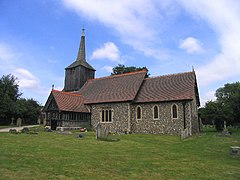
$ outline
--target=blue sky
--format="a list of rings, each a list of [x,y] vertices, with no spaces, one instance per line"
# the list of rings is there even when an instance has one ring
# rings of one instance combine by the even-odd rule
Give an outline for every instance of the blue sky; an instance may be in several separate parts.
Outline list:
[[[82,28],[85,27],[87,60],[96,70],[96,78],[109,75],[112,67],[121,64],[128,66],[147,67],[151,76],[156,76],[191,71],[193,65],[196,72],[202,106],[207,101],[214,99],[214,91],[225,84],[239,81],[240,69],[240,1],[234,0],[161,0],[123,0],[119,1],[101,0],[27,0],[0,0],[0,75],[12,74],[18,77],[19,84],[24,97],[35,99],[44,105],[53,83],[56,89],[62,89],[64,82],[64,68],[71,64],[77,56]]]

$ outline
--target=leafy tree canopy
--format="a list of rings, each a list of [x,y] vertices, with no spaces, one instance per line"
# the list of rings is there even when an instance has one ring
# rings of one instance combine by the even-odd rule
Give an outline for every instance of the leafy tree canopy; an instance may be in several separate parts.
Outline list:
[[[125,74],[123,73],[135,72],[143,70],[147,70],[147,71],[149,70],[145,67],[138,67],[130,66],[128,67],[124,65],[120,64],[117,64],[119,65],[115,67],[111,70],[114,71],[110,74],[112,75]],[[147,73],[146,77],[148,77],[151,75]]]
[[[24,119],[24,123],[28,124],[32,124],[37,121],[37,118],[40,113],[40,109],[41,107],[38,103],[38,102],[32,99],[27,99],[21,98],[22,93],[20,92],[18,83],[17,82],[17,78],[10,74],[5,76],[3,76],[0,80],[0,124],[10,124],[12,118],[18,119],[16,118],[20,117]]]
[[[229,124],[233,125],[238,124],[240,124],[240,82],[235,82],[237,83],[230,83],[226,84],[222,87],[216,90],[215,97],[216,95],[216,101],[211,101],[206,103],[204,108],[200,108],[199,111],[201,117],[205,123],[209,123],[213,122],[217,125],[218,123],[221,126],[224,124],[221,122],[226,121],[228,125]],[[221,131],[222,127],[220,127],[219,126],[219,128]]]

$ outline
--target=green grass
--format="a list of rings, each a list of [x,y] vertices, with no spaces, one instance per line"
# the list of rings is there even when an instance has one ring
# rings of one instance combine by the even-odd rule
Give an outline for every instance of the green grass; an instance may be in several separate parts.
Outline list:
[[[176,136],[160,135],[133,134],[129,135],[119,135],[120,141],[116,142],[98,141],[95,138],[95,133],[91,132],[87,132],[84,139],[76,138],[77,132],[72,135],[65,135],[54,132],[46,132],[40,131],[39,134],[20,134],[0,133],[0,179],[240,179],[240,157],[233,157],[229,155],[229,150],[230,146],[240,146],[240,132],[233,132],[233,137],[221,137],[211,129],[207,129],[202,135],[193,137],[183,140]]]

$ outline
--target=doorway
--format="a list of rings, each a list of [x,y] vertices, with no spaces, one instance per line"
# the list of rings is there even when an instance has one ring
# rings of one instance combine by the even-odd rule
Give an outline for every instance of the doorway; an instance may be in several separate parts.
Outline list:
[[[57,120],[51,120],[51,130],[56,130],[57,126]]]

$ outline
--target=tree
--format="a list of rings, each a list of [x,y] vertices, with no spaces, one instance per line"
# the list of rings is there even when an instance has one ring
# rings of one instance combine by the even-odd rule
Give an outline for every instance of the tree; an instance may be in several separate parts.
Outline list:
[[[36,124],[39,116],[41,112],[41,107],[37,101],[31,98],[31,99],[20,98],[17,102],[18,111],[16,115],[17,117],[21,117],[23,119],[23,123],[26,124]]]
[[[119,65],[115,67],[111,70],[114,71],[110,74],[112,75],[125,74],[123,73],[135,72],[143,70],[149,71],[148,70],[146,67],[135,67],[133,66],[125,67],[125,65],[117,64]],[[150,74],[147,73],[146,77],[149,77]]]
[[[2,124],[6,125],[11,123],[11,118],[15,118],[16,120],[19,116],[23,119],[25,124],[35,124],[37,121],[38,117],[40,114],[40,109],[41,107],[38,102],[32,99],[27,99],[21,98],[22,93],[20,93],[18,84],[17,83],[17,78],[12,75],[8,74],[10,75],[3,76],[0,80],[0,124]]]
[[[223,128],[223,121],[226,121],[228,125],[240,124],[240,82],[235,82],[237,83],[228,84],[230,83],[223,85],[225,86],[218,89],[217,88],[215,95],[217,99],[215,100],[217,101],[211,101],[206,103],[204,108],[200,108],[199,111],[200,117],[202,118],[203,122],[208,124],[212,122],[216,125],[216,129],[220,132]]]
[[[199,112],[200,116],[202,119],[203,124],[214,124],[216,127],[217,131],[222,131],[223,127],[223,122],[225,119],[222,106],[221,104],[216,102],[217,101],[210,101],[206,103],[204,108],[199,109]]]
[[[217,102],[221,103],[224,107],[226,115],[227,117],[228,115],[228,122],[231,124],[235,124],[240,123],[240,82],[235,82],[237,83],[228,83],[224,85],[224,87],[217,89],[216,94],[215,94],[217,98]]]
[[[19,87],[16,81],[17,81],[17,78],[10,74],[9,75],[3,76],[0,80],[0,124],[9,124],[11,117],[13,117],[17,110],[16,102],[17,100],[21,95],[20,90],[19,92]]]

